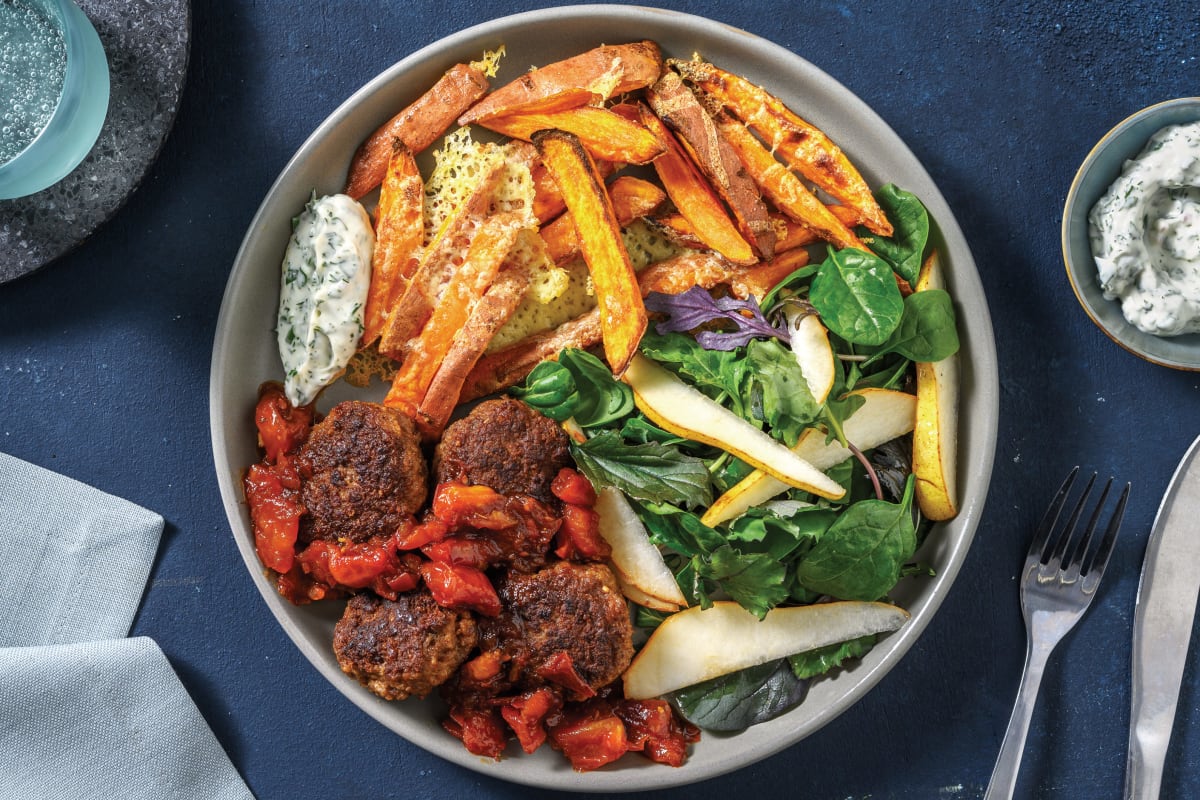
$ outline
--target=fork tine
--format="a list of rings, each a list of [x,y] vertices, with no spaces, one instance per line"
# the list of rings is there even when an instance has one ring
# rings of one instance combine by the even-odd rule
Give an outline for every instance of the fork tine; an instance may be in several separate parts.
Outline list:
[[[1115,541],[1121,525],[1131,488],[1131,484],[1127,482],[1120,496],[1103,538],[1097,550],[1084,567],[1084,590],[1089,592],[1094,590],[1103,575],[1115,545]]]
[[[1093,473],[1086,484],[1073,509],[1069,519],[1055,545],[1053,553],[1047,564],[1050,570],[1057,571],[1061,566],[1065,554],[1073,538],[1079,519],[1083,512],[1085,504],[1094,485],[1097,475]]]
[[[1081,566],[1087,554],[1096,530],[1099,525],[1100,518],[1109,495],[1113,480],[1111,476],[1104,486],[1100,496],[1096,503],[1084,532],[1071,550],[1071,555],[1068,560],[1064,554],[1066,574],[1072,580],[1078,577],[1081,571]]]
[[[1051,533],[1054,529],[1059,515],[1080,468],[1076,465],[1070,472],[1047,509],[1035,533],[1029,552],[1030,556],[1036,558],[1038,562],[1044,561],[1046,555],[1045,551]]]

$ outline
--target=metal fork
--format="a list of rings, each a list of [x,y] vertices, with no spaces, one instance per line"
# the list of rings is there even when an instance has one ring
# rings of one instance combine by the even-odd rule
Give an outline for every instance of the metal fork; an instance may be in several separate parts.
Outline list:
[[[1093,472],[1065,524],[1059,527],[1058,520],[1080,468],[1076,466],[1070,473],[1047,510],[1036,532],[1022,572],[1021,604],[1027,632],[1027,651],[1024,670],[1017,697],[999,755],[984,800],[1012,798],[1034,706],[1045,666],[1052,651],[1083,615],[1091,603],[1111,554],[1127,502],[1130,486],[1126,483],[1098,546],[1088,554],[1114,479],[1109,478],[1080,538],[1073,542],[1075,531],[1096,480]]]

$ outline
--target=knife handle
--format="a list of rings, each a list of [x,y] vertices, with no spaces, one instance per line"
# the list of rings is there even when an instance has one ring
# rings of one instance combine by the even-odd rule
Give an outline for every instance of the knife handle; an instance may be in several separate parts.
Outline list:
[[[1166,753],[1171,729],[1169,724],[1164,727],[1157,717],[1145,713],[1145,699],[1141,697],[1138,688],[1142,682],[1135,680],[1134,685],[1132,716],[1133,724],[1130,731],[1124,800],[1159,800]]]

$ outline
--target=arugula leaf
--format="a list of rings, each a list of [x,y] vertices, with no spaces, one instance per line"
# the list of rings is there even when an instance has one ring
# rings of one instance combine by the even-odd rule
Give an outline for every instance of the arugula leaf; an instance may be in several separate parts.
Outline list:
[[[809,679],[825,673],[850,659],[863,657],[873,646],[878,638],[874,635],[870,635],[789,656],[787,660],[795,677],[801,680]]]
[[[927,210],[916,196],[891,184],[886,184],[876,194],[876,198],[888,218],[893,224],[893,235],[889,238],[874,236],[867,237],[868,246],[889,264],[903,279],[914,285],[919,275],[930,230],[930,224]]]
[[[910,477],[902,502],[895,504],[873,499],[862,500],[848,507],[799,563],[795,577],[808,590],[842,599],[873,601],[883,597],[898,581],[905,562],[911,558],[916,548],[916,533],[911,506],[914,490],[914,480]]]
[[[572,443],[571,450],[576,464],[595,487],[615,486],[630,497],[653,502],[673,503],[687,507],[708,506],[712,501],[712,493],[707,470],[701,460],[683,454],[676,449],[654,442],[632,445],[625,443],[617,433],[606,430],[581,443]]]
[[[816,417],[820,409],[811,392],[794,355],[777,342],[756,340],[750,343],[746,351],[748,404],[753,415],[770,426],[775,436],[790,446],[794,445],[802,432]]]
[[[671,506],[654,506],[644,503],[635,502],[634,507],[646,528],[652,542],[657,545],[666,547],[689,558],[710,553],[726,544],[726,540],[719,532],[703,524],[698,516]]]
[[[718,400],[727,399],[735,404],[735,413],[742,415],[741,389],[747,367],[739,352],[708,350],[699,345],[692,337],[679,333],[660,335],[648,332],[644,335],[640,346],[643,353],[658,362],[671,367],[695,387]]]
[[[744,608],[760,618],[764,617],[769,610],[787,598],[788,590],[785,584],[787,567],[766,553],[743,553],[726,544],[714,550],[706,557],[694,557],[693,561],[698,575],[719,585],[721,589]]]
[[[780,659],[722,676],[676,691],[669,698],[681,715],[696,725],[708,731],[736,732],[758,723],[773,719],[802,701],[807,694],[808,682],[797,678],[786,659]]]
[[[729,524],[728,540],[740,542],[740,549],[766,553],[781,562],[812,546],[824,533],[837,517],[838,512],[834,509],[808,504],[793,504],[799,508],[789,510],[785,506],[786,501],[778,501],[750,509]]]
[[[706,349],[727,351],[743,346],[755,338],[776,338],[790,343],[790,336],[786,328],[771,324],[764,316],[757,302],[753,297],[743,300],[731,297],[714,298],[708,291],[697,285],[682,293],[672,294],[652,292],[644,299],[647,310],[668,315],[668,319],[657,323],[655,331],[660,334],[693,331],[707,324],[717,322],[726,327],[733,325],[734,331],[699,330],[695,335],[696,341]]]
[[[813,280],[809,296],[810,301],[829,330],[851,343],[874,346],[885,343],[900,322],[905,307],[891,267],[878,256],[858,249],[830,250]]]

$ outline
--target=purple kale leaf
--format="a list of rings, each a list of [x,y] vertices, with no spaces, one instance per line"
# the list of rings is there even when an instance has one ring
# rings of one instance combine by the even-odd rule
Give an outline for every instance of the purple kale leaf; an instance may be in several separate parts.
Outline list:
[[[718,322],[724,330],[702,329],[695,336],[696,341],[708,350],[733,350],[756,338],[776,338],[787,345],[791,341],[785,325],[773,325],[766,319],[754,296],[744,300],[728,297],[714,298],[703,288],[695,286],[680,294],[650,293],[645,300],[646,310],[668,315],[667,319],[656,324],[656,332],[662,334],[673,332],[690,332],[709,323]],[[727,329],[731,323],[734,329]]]

